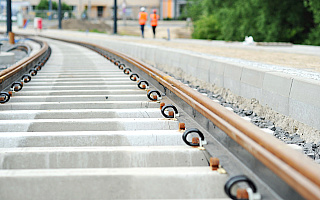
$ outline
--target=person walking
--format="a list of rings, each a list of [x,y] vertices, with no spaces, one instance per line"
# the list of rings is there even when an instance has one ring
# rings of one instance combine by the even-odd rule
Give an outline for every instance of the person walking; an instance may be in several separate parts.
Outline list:
[[[144,27],[147,21],[148,15],[145,11],[145,8],[143,7],[141,7],[139,14],[139,23],[141,27],[142,38],[144,38]]]
[[[156,14],[157,10],[155,8],[153,11],[153,14],[150,14],[151,24],[153,32],[153,36],[155,39],[156,31],[157,24],[159,17],[160,19],[159,15]]]

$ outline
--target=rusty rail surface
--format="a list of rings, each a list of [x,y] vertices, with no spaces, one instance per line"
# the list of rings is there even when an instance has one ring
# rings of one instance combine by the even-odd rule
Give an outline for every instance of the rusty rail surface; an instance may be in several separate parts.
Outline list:
[[[265,133],[253,124],[242,119],[234,113],[229,111],[219,104],[202,95],[179,81],[159,70],[153,67],[124,54],[98,45],[85,42],[62,39],[44,36],[48,38],[91,47],[106,51],[123,59],[137,67],[175,94],[204,116],[210,120],[219,128],[240,145],[271,170],[306,199],[320,199],[320,167],[310,159],[302,154],[298,153],[290,147],[274,137]]]
[[[6,80],[8,79],[23,69],[36,60],[44,54],[49,48],[48,44],[45,42],[43,42],[43,44],[39,52],[38,52],[32,56],[21,60],[15,64],[8,68],[0,72],[0,84],[1,84]]]

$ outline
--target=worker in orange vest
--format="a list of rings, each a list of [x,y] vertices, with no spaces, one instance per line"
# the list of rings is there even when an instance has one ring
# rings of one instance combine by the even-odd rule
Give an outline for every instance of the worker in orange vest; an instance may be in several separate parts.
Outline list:
[[[141,27],[142,37],[143,39],[144,37],[144,27],[147,21],[148,15],[145,11],[145,8],[143,7],[141,7],[139,14],[139,23]]]
[[[151,24],[153,32],[154,37],[155,39],[156,31],[157,24],[159,17],[160,16],[156,14],[157,10],[155,8],[153,11],[153,14],[150,14]]]

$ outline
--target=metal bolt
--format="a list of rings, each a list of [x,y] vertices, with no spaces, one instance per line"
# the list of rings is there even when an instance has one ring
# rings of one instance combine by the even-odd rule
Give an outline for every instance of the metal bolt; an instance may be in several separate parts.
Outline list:
[[[210,160],[210,166],[212,170],[218,170],[219,169],[219,165],[220,163],[219,159],[215,157],[211,157]]]
[[[192,143],[195,144],[199,144],[200,142],[199,143],[199,138],[195,137],[192,138]]]
[[[165,106],[165,103],[163,102],[161,102],[160,105],[160,109],[164,108],[162,107]],[[180,128],[180,124],[181,124],[180,122],[179,126]]]
[[[153,99],[157,100],[158,98],[158,96],[157,95],[153,95]]]
[[[185,123],[179,123],[179,130],[185,130]]]
[[[249,199],[249,196],[247,190],[242,188],[238,188],[237,191],[237,199],[243,199],[244,200]]]

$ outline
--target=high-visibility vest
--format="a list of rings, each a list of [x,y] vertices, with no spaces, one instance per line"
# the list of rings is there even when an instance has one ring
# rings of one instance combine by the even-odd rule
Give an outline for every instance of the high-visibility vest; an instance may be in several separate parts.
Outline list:
[[[145,25],[145,24],[147,20],[147,13],[145,12],[140,12],[139,15],[139,24],[141,25]]]
[[[155,14],[150,14],[151,22],[151,26],[157,26],[157,22],[159,18],[159,15]]]

